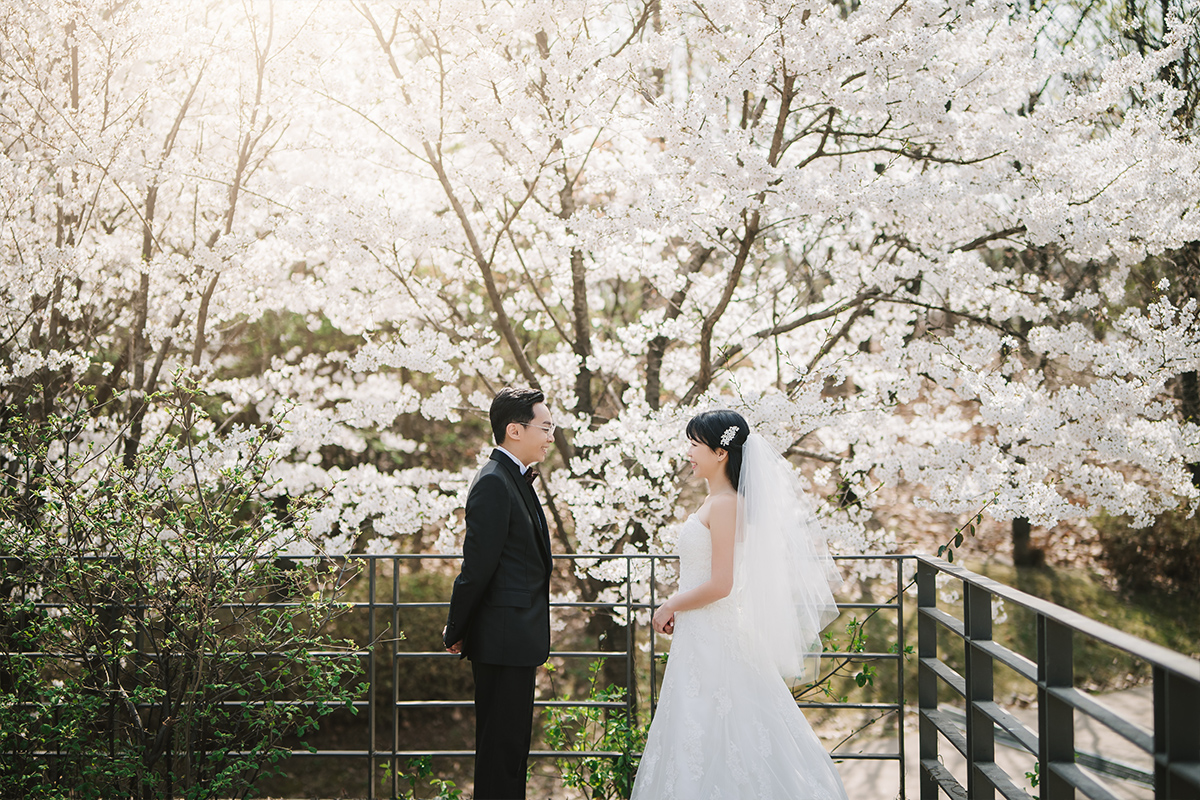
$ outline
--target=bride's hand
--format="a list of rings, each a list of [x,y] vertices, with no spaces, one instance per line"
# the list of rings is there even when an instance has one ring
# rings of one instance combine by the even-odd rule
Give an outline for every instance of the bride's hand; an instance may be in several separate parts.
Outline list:
[[[652,625],[655,631],[659,633],[668,635],[673,633],[675,612],[670,608],[669,601],[658,607],[652,619]]]

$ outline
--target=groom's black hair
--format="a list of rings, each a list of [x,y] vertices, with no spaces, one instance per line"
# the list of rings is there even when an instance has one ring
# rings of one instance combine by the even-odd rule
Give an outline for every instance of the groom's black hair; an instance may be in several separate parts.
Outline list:
[[[689,440],[706,445],[712,450],[725,449],[728,455],[725,467],[727,477],[735,490],[739,488],[742,459],[742,447],[750,433],[749,424],[740,413],[726,409],[704,412],[692,418],[687,424],[686,435]],[[727,438],[727,432],[732,428],[737,429]],[[727,440],[723,445],[722,439]]]
[[[494,398],[489,408],[489,418],[496,444],[503,445],[506,437],[507,426],[511,423],[529,423],[534,417],[533,406],[545,401],[545,394],[539,390],[529,388],[505,387],[500,390]]]

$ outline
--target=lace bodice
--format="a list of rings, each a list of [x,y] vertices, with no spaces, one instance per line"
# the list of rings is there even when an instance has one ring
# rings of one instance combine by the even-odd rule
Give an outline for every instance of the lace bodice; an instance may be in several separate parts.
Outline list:
[[[710,530],[693,514],[685,521],[680,530],[677,545],[677,551],[680,561],[679,591],[685,591],[700,585],[710,578],[712,569],[712,540]],[[705,608],[714,611],[722,612],[731,621],[735,606],[732,597],[726,597],[711,604]]]
[[[685,591],[704,583],[711,576],[711,535],[709,529],[693,514],[687,518],[680,529],[677,545],[680,567],[679,590]]]

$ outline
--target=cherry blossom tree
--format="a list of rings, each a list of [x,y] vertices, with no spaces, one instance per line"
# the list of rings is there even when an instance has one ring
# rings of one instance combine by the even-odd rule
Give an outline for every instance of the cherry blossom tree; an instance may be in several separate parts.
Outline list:
[[[856,3],[647,1],[243,3],[44,2],[0,11],[0,133],[4,214],[0,378],[6,414],[51,415],[58,406],[94,407],[91,426],[63,444],[63,451],[102,444],[132,465],[143,437],[164,430],[144,398],[180,375],[213,400],[210,437],[237,458],[238,428],[279,421],[274,492],[331,492],[314,524],[330,549],[400,550],[422,533],[455,550],[466,483],[481,457],[489,392],[509,382],[547,390],[560,425],[554,466],[544,487],[558,548],[585,553],[668,547],[680,509],[681,423],[713,404],[737,406],[805,470],[839,550],[882,553],[896,547],[884,487],[908,486],[934,510],[967,515],[989,500],[993,517],[1047,526],[1103,510],[1145,522],[1161,511],[1200,502],[1190,465],[1200,462],[1200,427],[1181,410],[1200,355],[1195,287],[1174,275],[1200,240],[1200,153],[1194,139],[1195,90],[1177,79],[1195,64],[1195,17],[1167,16],[1150,45],[1121,52],[1084,37],[1049,36],[1066,24],[1063,9],[1015,10],[1004,3],[937,0]],[[1152,260],[1167,266],[1148,294],[1129,294],[1131,277]],[[436,438],[458,427],[480,435],[447,457]],[[603,593],[604,564],[581,576],[581,592]],[[268,354],[248,356],[271,326],[285,330]]]

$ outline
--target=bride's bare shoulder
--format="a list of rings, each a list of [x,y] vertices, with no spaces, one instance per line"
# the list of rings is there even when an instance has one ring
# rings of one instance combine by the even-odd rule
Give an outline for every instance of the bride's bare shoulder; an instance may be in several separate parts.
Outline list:
[[[712,531],[732,532],[736,523],[737,503],[737,495],[732,493],[724,493],[709,497],[706,524]]]
[[[710,496],[707,500],[705,504],[710,512],[717,511],[723,513],[736,513],[737,503],[737,497],[736,493],[730,492],[723,492]]]

